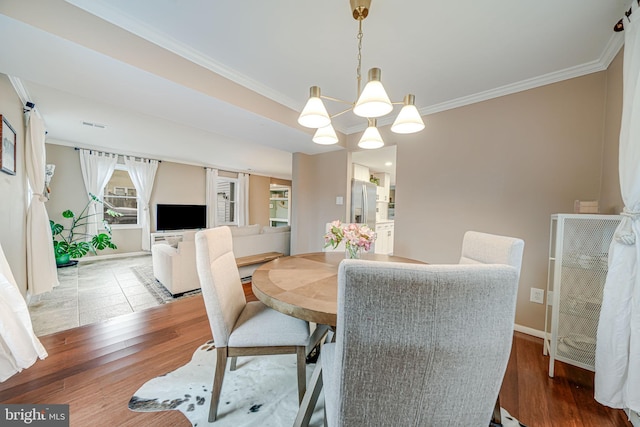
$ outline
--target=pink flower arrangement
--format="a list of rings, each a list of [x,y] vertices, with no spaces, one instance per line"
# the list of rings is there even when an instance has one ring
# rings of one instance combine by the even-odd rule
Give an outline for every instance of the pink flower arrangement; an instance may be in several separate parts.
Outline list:
[[[335,220],[331,224],[330,230],[324,235],[325,247],[331,246],[335,249],[341,241],[345,240],[345,247],[348,254],[351,258],[357,258],[359,250],[369,251],[376,238],[376,233],[365,224],[354,224],[356,223],[342,224],[339,220]]]

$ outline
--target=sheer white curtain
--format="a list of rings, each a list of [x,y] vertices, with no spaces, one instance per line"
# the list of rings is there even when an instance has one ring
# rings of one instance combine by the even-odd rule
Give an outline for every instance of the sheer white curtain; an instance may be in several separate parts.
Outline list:
[[[134,157],[125,156],[125,164],[127,167],[138,196],[138,209],[139,209],[142,228],[142,250],[150,250],[150,220],[149,203],[155,177],[159,162],[157,160],[141,159],[137,161]]]
[[[623,219],[614,236],[609,253],[609,268],[605,285],[597,336],[595,386],[595,400],[610,407],[631,409],[640,412],[640,270],[640,196],[640,13],[640,9],[634,0],[632,13],[628,19],[624,18],[624,32],[625,38],[623,76],[623,107],[619,147],[619,170],[621,191],[624,204]]]
[[[0,245],[0,383],[8,378],[26,368],[30,367],[38,358],[43,359],[48,355],[45,349],[33,331],[28,309],[25,301],[17,286],[16,282],[5,256]]]
[[[43,119],[34,111],[28,113],[27,122],[25,155],[27,176],[32,192],[31,199],[27,213],[27,267],[28,289],[31,294],[35,295],[50,291],[53,287],[58,285],[57,272],[53,247],[51,243],[52,237],[49,219],[45,206],[47,199],[45,192],[46,159],[45,150],[45,131]]]
[[[217,169],[207,168],[206,171],[206,195],[207,217],[207,227],[212,228],[216,226],[217,198],[217,191],[218,171]]]
[[[82,149],[79,149],[80,161],[83,179],[87,192],[99,197],[112,175],[117,162],[117,155]],[[96,221],[89,221],[86,232],[90,235],[95,235],[98,231],[98,227]],[[94,215],[97,213],[95,204],[90,204],[88,212],[88,215]],[[95,216],[90,217],[95,219]]]
[[[249,219],[249,174],[243,173],[238,173],[238,188],[237,193],[238,203],[237,207],[238,211],[238,225],[241,226],[248,225]]]

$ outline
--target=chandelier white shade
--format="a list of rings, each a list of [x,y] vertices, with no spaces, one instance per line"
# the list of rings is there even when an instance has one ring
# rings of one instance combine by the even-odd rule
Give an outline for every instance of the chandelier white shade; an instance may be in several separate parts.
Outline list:
[[[337,143],[339,140],[333,127],[330,123],[329,125],[324,127],[318,128],[314,135],[312,139],[315,143],[323,145],[329,145]]]
[[[361,117],[370,118],[375,118],[383,116],[389,113],[393,110],[393,106],[380,80],[381,72],[380,68],[373,68],[369,70],[369,80],[357,101],[353,109],[354,114]]]
[[[376,119],[369,119],[369,124],[367,128],[364,132],[357,146],[364,149],[375,149],[380,148],[384,146],[384,142],[376,126]]]
[[[310,96],[298,119],[298,123],[303,126],[310,128],[318,128],[327,126],[331,124],[331,119],[320,97],[320,89],[317,85],[310,88]]]
[[[299,124],[306,127],[318,129],[315,133],[312,140],[316,143],[325,145],[337,143],[338,139],[331,122],[331,118],[352,110],[355,115],[366,118],[370,121],[358,145],[361,148],[372,149],[383,147],[384,143],[376,126],[376,118],[384,116],[392,112],[395,104],[401,104],[400,102],[392,103],[381,82],[381,68],[371,68],[368,73],[368,82],[361,92],[362,37],[362,21],[368,16],[371,0],[350,0],[353,17],[359,22],[358,41],[358,64],[356,72],[357,82],[356,102],[349,102],[331,97],[321,96],[320,88],[316,86],[310,87],[310,95],[298,119]],[[404,97],[403,107],[392,125],[391,130],[396,133],[406,134],[421,131],[425,126],[415,105],[415,97],[411,93]],[[323,103],[323,99],[349,104],[349,108],[330,116]]]
[[[391,127],[391,131],[395,133],[406,134],[418,132],[424,129],[425,125],[415,105],[415,99],[414,95],[409,94],[404,97],[404,105]]]

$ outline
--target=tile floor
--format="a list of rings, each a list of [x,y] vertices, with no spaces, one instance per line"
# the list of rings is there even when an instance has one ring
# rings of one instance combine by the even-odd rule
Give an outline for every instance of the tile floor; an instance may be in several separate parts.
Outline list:
[[[29,306],[29,310],[36,335],[40,336],[92,323],[159,305],[157,301],[140,281],[132,270],[131,266],[151,264],[151,254],[133,257],[81,262],[75,266],[58,269],[59,286],[49,293],[32,297]]]

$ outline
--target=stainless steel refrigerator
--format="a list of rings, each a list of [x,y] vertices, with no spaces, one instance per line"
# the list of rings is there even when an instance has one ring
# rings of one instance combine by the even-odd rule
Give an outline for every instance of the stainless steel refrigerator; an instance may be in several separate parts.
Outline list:
[[[357,180],[352,180],[351,203],[351,222],[362,224],[366,224],[373,230],[375,230],[376,216],[376,185],[370,182]]]

